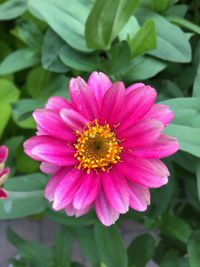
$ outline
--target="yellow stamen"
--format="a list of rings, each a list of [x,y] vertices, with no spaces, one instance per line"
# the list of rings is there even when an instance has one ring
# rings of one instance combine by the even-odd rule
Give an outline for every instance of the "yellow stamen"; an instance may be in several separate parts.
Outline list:
[[[87,123],[86,127],[82,133],[78,130],[75,132],[77,136],[77,143],[75,143],[76,153],[73,155],[78,159],[79,163],[77,167],[79,169],[85,169],[89,175],[92,169],[97,172],[100,170],[104,171],[108,170],[115,164],[120,161],[120,154],[123,148],[120,144],[120,141],[116,137],[115,133],[111,130],[108,124],[103,125],[99,125],[98,121],[96,118],[93,123]]]

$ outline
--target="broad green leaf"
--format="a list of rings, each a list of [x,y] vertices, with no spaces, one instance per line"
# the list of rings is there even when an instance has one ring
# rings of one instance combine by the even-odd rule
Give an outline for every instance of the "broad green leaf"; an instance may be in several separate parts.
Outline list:
[[[164,100],[174,98],[178,98],[183,97],[183,94],[179,87],[173,82],[169,80],[164,80],[164,79],[161,81],[159,81],[158,86],[156,83],[155,88],[157,88],[159,90],[158,93],[157,101],[159,102]]]
[[[84,28],[85,22],[91,8],[93,1],[89,0],[78,0],[68,1],[66,5],[66,0],[53,1],[55,0],[47,0],[43,1],[39,0],[28,0],[28,8],[30,12],[34,15],[39,14],[38,18],[43,18],[54,31],[67,43],[74,48],[81,51],[88,51],[85,40],[84,35]]]
[[[107,50],[110,48],[112,42],[117,36],[122,29],[128,21],[139,2],[139,0],[131,0],[133,1],[125,0],[115,0],[117,1],[109,0],[97,0],[94,5],[92,10],[89,15],[86,24],[86,29],[85,31],[88,47],[93,48]]]
[[[163,101],[162,102],[163,104],[168,105],[173,112],[174,114],[173,124],[177,124],[181,125],[190,126],[196,128],[200,128],[200,97],[189,97],[185,98],[183,97],[181,98],[176,98]]]
[[[200,231],[198,230],[197,230],[193,232],[192,233],[189,238],[187,246],[188,253],[190,265],[190,267],[198,267],[200,262]]]
[[[100,263],[100,259],[99,256],[96,242],[94,234],[94,228],[84,227],[85,228],[79,227],[73,229],[74,234],[78,241],[84,256],[90,262],[93,267],[99,267]]]
[[[0,75],[10,74],[10,73],[19,71],[30,67],[36,65],[40,61],[38,53],[30,48],[23,48],[19,50],[17,50],[7,56],[0,65]]]
[[[149,56],[145,56],[137,59],[133,61],[129,69],[124,73],[123,78],[124,79],[130,81],[135,81],[148,79],[154,76],[160,72],[166,67],[166,63],[164,63],[164,62]]]
[[[120,41],[127,40],[127,41],[133,39],[140,28],[140,27],[136,18],[137,17],[131,16],[128,21],[119,34],[119,37]]]
[[[168,16],[170,17],[167,17],[169,21],[177,25],[197,34],[200,34],[200,26],[197,25],[183,18],[178,17],[174,17]]]
[[[200,157],[200,137],[199,139],[200,133],[200,129],[192,127],[175,124],[171,124],[166,128],[165,133],[169,135],[173,136],[177,138],[179,143],[180,143],[180,149],[182,150],[198,157]]]
[[[167,259],[161,263],[160,267],[192,267],[189,264],[188,258],[184,257],[174,257],[170,259]]]
[[[169,16],[181,17],[183,18],[185,16],[188,9],[188,6],[184,4],[179,4],[177,5],[172,6],[167,10],[166,15]]]
[[[51,263],[49,267],[69,267],[71,266],[70,261],[71,256],[72,244],[71,236],[67,228],[63,226],[62,226],[60,230],[57,234],[54,241],[52,249],[51,262]]]
[[[167,9],[169,4],[169,0],[160,0],[162,1],[158,0],[151,0],[151,5],[152,9],[158,12],[163,12]]]
[[[139,8],[137,11],[136,16],[139,20],[140,22],[144,23],[145,20],[149,18],[153,19],[156,25],[157,37],[157,48],[149,53],[154,56],[168,61],[177,62],[182,62],[182,63],[191,61],[191,49],[190,44],[187,37],[183,31],[180,28],[173,24],[167,21],[165,18],[146,8]]]
[[[39,164],[40,163],[32,159],[24,153],[24,151],[23,146],[22,146],[18,148],[17,155],[15,162],[15,166],[16,170],[17,171],[22,174],[27,174],[32,173],[38,170]]]
[[[9,178],[4,186],[6,190],[14,192],[27,192],[35,190],[42,190],[44,189],[48,179],[47,178],[46,176],[40,173],[35,173],[33,174],[25,175],[21,176],[17,176],[12,178]]]
[[[0,79],[0,104],[7,103],[12,103],[16,102],[19,97],[19,93],[20,94],[18,89],[11,81],[4,79]]]
[[[97,56],[88,54],[84,54],[73,49],[69,46],[64,46],[60,51],[59,55],[62,62],[67,66],[74,69],[82,71],[86,71],[91,72],[97,69],[98,69],[99,61]]]
[[[168,214],[167,214],[163,216],[159,227],[161,232],[170,237],[176,239],[185,243],[187,243],[189,236],[191,233],[191,229],[189,225],[182,219],[176,216]]]
[[[44,39],[43,47],[42,48],[42,64],[44,69],[54,72],[63,73],[68,71],[69,69],[68,67],[64,65],[62,61],[60,60],[59,55],[61,48],[65,46],[67,44],[50,28],[49,28],[46,33]]]
[[[11,32],[11,33],[25,43],[25,44],[34,49],[38,49],[38,51],[41,47],[41,46],[43,39],[43,35],[41,31],[37,25],[34,22],[26,20],[20,20],[17,24],[17,25]]]
[[[16,102],[19,96],[19,91],[18,89],[11,81],[3,79],[0,79],[0,112],[1,116],[0,123],[0,137],[3,132],[10,118],[11,114],[11,109],[10,104]]]
[[[197,191],[199,200],[200,202],[200,162],[196,164],[196,171],[197,185]]]
[[[154,21],[151,18],[149,21],[148,19],[139,31],[138,31],[133,39],[129,39],[129,43],[133,57],[136,57],[141,55],[147,52],[156,48],[156,30]]]
[[[200,97],[200,60],[199,63],[197,70],[196,76],[193,87],[193,96],[197,96]]]
[[[148,262],[153,256],[155,248],[155,241],[153,237],[148,234],[144,234],[135,238],[132,242],[128,248],[128,254],[129,266],[132,267],[136,266],[139,267],[145,267]]]
[[[8,191],[9,198],[5,200],[0,200],[0,219],[6,220],[7,219],[11,219],[24,217],[36,214],[43,212],[46,208],[47,206],[47,202],[44,198],[42,190],[36,190],[38,191],[20,192],[16,192]]]
[[[44,103],[37,100],[29,99],[22,99],[20,100],[12,106],[13,116],[13,118],[16,124],[22,128],[29,129],[35,129],[35,123],[32,117],[32,114],[35,109],[43,107]]]
[[[130,49],[127,43],[125,42],[120,42],[122,43],[117,43],[113,45],[111,49],[108,51],[107,55],[108,59],[102,60],[101,63],[101,69],[105,72],[109,74],[111,76],[115,76],[116,81],[121,79],[121,74],[130,66],[131,62],[131,54]],[[118,77],[119,74],[119,79]]]
[[[105,266],[112,267],[120,266],[121,267],[127,267],[128,263],[128,261],[127,254],[120,235],[116,226],[112,226],[108,228],[105,227],[99,223],[95,223],[95,236],[99,253],[101,261]]]
[[[13,19],[19,16],[25,12],[26,8],[26,0],[7,0],[6,2],[1,5],[0,6],[0,20],[8,20]]]

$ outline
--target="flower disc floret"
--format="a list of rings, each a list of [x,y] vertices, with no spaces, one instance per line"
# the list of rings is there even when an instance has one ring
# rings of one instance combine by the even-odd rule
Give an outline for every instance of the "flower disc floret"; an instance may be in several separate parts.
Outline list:
[[[117,138],[115,132],[111,130],[109,124],[99,125],[98,121],[99,120],[95,119],[94,123],[87,123],[86,127],[82,133],[77,130],[76,133],[78,137],[76,145],[75,143],[76,153],[73,155],[78,159],[79,163],[77,167],[79,169],[86,169],[88,174],[90,173],[91,169],[94,169],[97,173],[99,169],[100,170],[105,171],[112,167],[112,165],[117,163],[120,159],[120,154],[123,148],[120,144],[120,142]]]

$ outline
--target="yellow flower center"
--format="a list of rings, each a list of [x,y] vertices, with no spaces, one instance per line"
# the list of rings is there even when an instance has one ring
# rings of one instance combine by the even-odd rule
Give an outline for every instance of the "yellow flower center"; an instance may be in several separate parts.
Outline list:
[[[93,169],[98,172],[98,170],[106,171],[108,169],[112,167],[112,164],[116,164],[120,159],[120,154],[123,148],[120,144],[120,142],[117,138],[115,134],[110,128],[108,124],[103,125],[99,125],[98,121],[99,120],[95,119],[94,123],[88,123],[83,132],[76,131],[76,135],[78,136],[77,143],[75,144],[76,152],[74,155],[77,159],[79,163],[77,167],[79,169],[86,169],[88,174],[90,173],[91,169]]]

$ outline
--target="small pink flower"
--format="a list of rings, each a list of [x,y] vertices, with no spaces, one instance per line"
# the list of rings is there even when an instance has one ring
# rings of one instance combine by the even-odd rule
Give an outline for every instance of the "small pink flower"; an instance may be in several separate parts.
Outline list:
[[[138,211],[145,211],[150,203],[150,195],[149,188],[157,188],[168,183],[169,170],[160,159],[168,156],[180,149],[176,139],[162,133],[165,127],[173,118],[173,114],[166,105],[155,104],[156,92],[152,87],[140,83],[134,84],[125,89],[123,82],[112,83],[104,73],[92,72],[87,84],[81,77],[71,79],[69,88],[70,92],[70,102],[61,97],[54,97],[50,98],[44,109],[37,110],[32,114],[37,124],[37,135],[24,142],[25,153],[34,159],[41,162],[41,171],[52,175],[45,189],[45,197],[53,203],[53,209],[57,211],[63,208],[68,216],[82,216],[93,207],[99,219],[104,225],[109,226],[117,220],[120,214],[126,213],[130,207]]]
[[[7,158],[8,152],[8,150],[6,146],[0,146],[0,199],[4,199],[8,197],[8,195],[6,191],[2,188],[3,185],[7,179],[10,169],[8,167],[4,169],[4,165]]]

